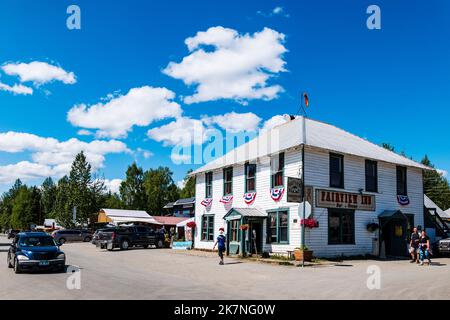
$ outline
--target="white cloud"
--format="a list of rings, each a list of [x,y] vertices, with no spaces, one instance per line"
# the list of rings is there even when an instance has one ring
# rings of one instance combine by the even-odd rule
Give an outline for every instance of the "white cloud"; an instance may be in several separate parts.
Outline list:
[[[184,180],[180,180],[176,182],[177,187],[181,189],[183,189],[185,185],[185,180],[183,179]]]
[[[18,76],[21,82],[25,82],[32,81],[35,85],[39,85],[47,83],[53,81],[60,81],[66,84],[72,84],[76,83],[76,79],[74,73],[66,71],[60,67],[49,64],[45,62],[34,61],[30,63],[12,63],[6,64],[2,66],[2,70],[7,74],[13,76]]]
[[[258,14],[265,17],[281,16],[287,18],[291,17],[290,16],[287,12],[286,14],[285,11],[283,7],[279,6],[277,6],[268,13],[265,12],[260,10],[256,12]]]
[[[206,130],[202,121],[201,120],[193,119],[186,117],[181,117],[161,127],[151,129],[147,132],[149,138],[159,142],[163,142],[163,146],[189,146],[193,144],[202,144],[206,139]]]
[[[118,96],[105,103],[100,103],[90,106],[84,104],[76,105],[68,112],[67,119],[72,125],[90,129],[97,129],[96,133],[97,137],[114,137],[112,138],[126,137],[127,133],[131,131],[133,126],[146,126],[155,121],[167,118],[175,118],[181,115],[182,111],[178,103],[172,101],[176,95],[173,92],[165,88],[157,88],[146,86],[138,88],[133,88],[125,95]]]
[[[265,121],[263,125],[262,130],[269,130],[278,125],[282,124],[286,122],[286,119],[281,115],[276,115],[271,118]]]
[[[0,82],[0,90],[11,92],[15,94],[17,94],[28,95],[33,94],[33,89],[29,87],[25,86],[21,84],[15,84],[12,86]]]
[[[77,134],[83,136],[89,136],[93,134],[91,131],[83,129],[81,129],[77,131]]]
[[[111,191],[111,193],[119,193],[121,182],[122,184],[122,179],[114,179],[110,180],[106,179],[104,180],[104,184],[107,190]]]
[[[436,169],[437,172],[443,177],[447,177],[448,173],[448,171],[440,169]]]
[[[233,133],[247,131],[257,131],[261,118],[255,114],[250,112],[246,113],[241,113],[231,112],[223,115],[214,116],[208,117],[204,117],[203,120],[207,125],[216,124],[225,130]]]
[[[253,34],[240,34],[235,30],[219,26],[210,28],[205,32],[199,32],[193,37],[184,40],[190,52],[180,63],[170,62],[163,72],[171,77],[182,80],[187,85],[196,85],[196,93],[183,99],[186,104],[223,99],[232,99],[245,104],[249,99],[259,99],[270,100],[275,98],[284,90],[280,85],[268,85],[268,80],[278,73],[286,71],[284,67],[285,63],[282,56],[287,50],[283,44],[285,36],[277,31],[267,28]],[[214,50],[210,51],[203,48],[205,46],[212,46]]]
[[[31,157],[33,162],[24,161],[18,163],[0,167],[0,181],[6,182],[11,182],[18,178],[26,180],[35,177],[45,177],[50,176],[59,177],[69,172],[72,163],[76,154],[83,150],[94,171],[104,166],[105,155],[113,153],[129,153],[130,151],[123,142],[115,140],[103,141],[105,140],[96,140],[89,142],[84,142],[74,138],[61,142],[56,139],[40,137],[34,134],[15,132],[8,132],[6,133],[0,133],[0,151],[12,153],[25,152],[31,152]]]
[[[283,12],[283,8],[279,6],[277,7],[276,7],[272,10],[273,14],[281,14]]]
[[[172,152],[171,155],[171,159],[174,164],[190,164],[191,162],[191,155],[189,154],[181,154],[174,152]]]
[[[42,164],[32,163],[27,161],[23,161],[18,163],[2,166],[0,166],[0,183],[10,183],[14,181],[18,178],[24,180],[28,180],[36,178],[40,178],[50,176],[53,174],[52,169],[48,166]]]
[[[138,147],[136,151],[141,154],[142,154],[142,156],[146,159],[147,159],[153,156],[154,154],[150,151],[145,149],[139,148]]]

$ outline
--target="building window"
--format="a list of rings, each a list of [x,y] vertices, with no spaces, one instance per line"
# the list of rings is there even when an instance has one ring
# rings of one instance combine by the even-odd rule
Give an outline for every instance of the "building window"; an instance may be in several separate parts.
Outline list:
[[[271,179],[271,186],[272,188],[279,187],[283,186],[283,174],[285,161],[284,160],[284,153],[279,153],[279,154],[271,158],[271,170],[272,174]]]
[[[224,183],[223,188],[223,194],[224,196],[233,194],[232,193],[232,184],[233,172],[233,168],[231,167],[227,168],[226,167],[223,171],[223,179]]]
[[[406,167],[397,166],[396,170],[397,188],[397,195],[407,195],[407,171]]]
[[[230,223],[230,241],[233,242],[239,242],[239,228],[240,224],[239,220],[232,220]]]
[[[343,155],[334,154],[330,154],[330,187],[339,188],[344,188],[344,168],[343,164],[344,159]]]
[[[255,192],[256,190],[256,164],[252,164],[246,163],[245,166],[245,192]]]
[[[366,185],[365,187],[366,191],[373,192],[378,192],[378,180],[377,167],[377,163],[376,161],[366,160],[365,163],[365,181]]]
[[[213,176],[213,172],[209,172],[205,173],[205,183],[206,187],[205,196],[207,198],[212,198],[212,190]]]
[[[355,232],[354,219],[354,210],[332,209],[328,209],[328,244],[355,244],[354,237]]]
[[[267,243],[274,243],[272,244],[281,243],[289,243],[288,234],[289,229],[288,226],[288,210],[278,210],[280,211],[268,212],[267,229]]]
[[[206,241],[214,241],[214,216],[212,215],[204,215],[202,218],[202,233],[201,240]]]

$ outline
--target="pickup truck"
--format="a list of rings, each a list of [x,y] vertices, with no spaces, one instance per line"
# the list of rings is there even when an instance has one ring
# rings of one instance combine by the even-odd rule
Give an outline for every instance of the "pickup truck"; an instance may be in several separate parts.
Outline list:
[[[161,249],[164,245],[164,235],[158,232],[155,232],[152,228],[145,226],[120,226],[118,227],[100,229],[94,234],[92,242],[94,244],[98,247],[111,251],[116,248],[123,250],[128,250],[129,248],[138,246],[146,248],[150,246],[155,246]]]

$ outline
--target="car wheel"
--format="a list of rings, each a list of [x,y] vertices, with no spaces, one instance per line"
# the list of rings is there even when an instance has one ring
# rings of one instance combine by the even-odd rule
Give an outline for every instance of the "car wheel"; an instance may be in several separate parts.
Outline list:
[[[91,240],[91,238],[89,237],[85,237],[84,240],[84,242],[90,242]]]
[[[9,254],[7,256],[7,262],[8,268],[13,268],[13,264],[12,266],[11,261]]]
[[[14,272],[17,274],[21,273],[21,269],[17,259],[16,257],[14,264]]]
[[[146,249],[150,246],[147,244],[148,245],[143,245],[143,248]]]
[[[157,248],[161,248],[165,245],[164,244],[162,240],[158,240],[157,244]]]
[[[128,240],[123,240],[121,243],[120,249],[123,250],[128,250],[129,246],[129,244]]]
[[[64,238],[60,238],[59,241],[60,244],[64,244],[66,241],[66,239]]]

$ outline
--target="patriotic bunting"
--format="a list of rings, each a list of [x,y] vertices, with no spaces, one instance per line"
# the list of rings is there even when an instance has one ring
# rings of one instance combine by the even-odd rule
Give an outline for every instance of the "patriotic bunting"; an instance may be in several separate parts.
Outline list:
[[[404,195],[397,195],[397,200],[400,205],[405,206],[405,205],[409,205],[410,201],[408,196]]]
[[[278,187],[280,188],[275,188],[271,189],[271,196],[274,201],[280,201],[284,193],[284,187]]]
[[[201,200],[201,204],[206,207],[210,206],[212,202],[213,199],[211,198],[205,198],[202,202]]]
[[[256,192],[253,192],[249,193],[245,193],[243,197],[244,198],[244,202],[248,205],[252,204],[255,201],[256,197]]]
[[[229,196],[224,196],[218,201],[225,204],[229,203],[233,200],[233,196],[231,195],[227,195]]]

